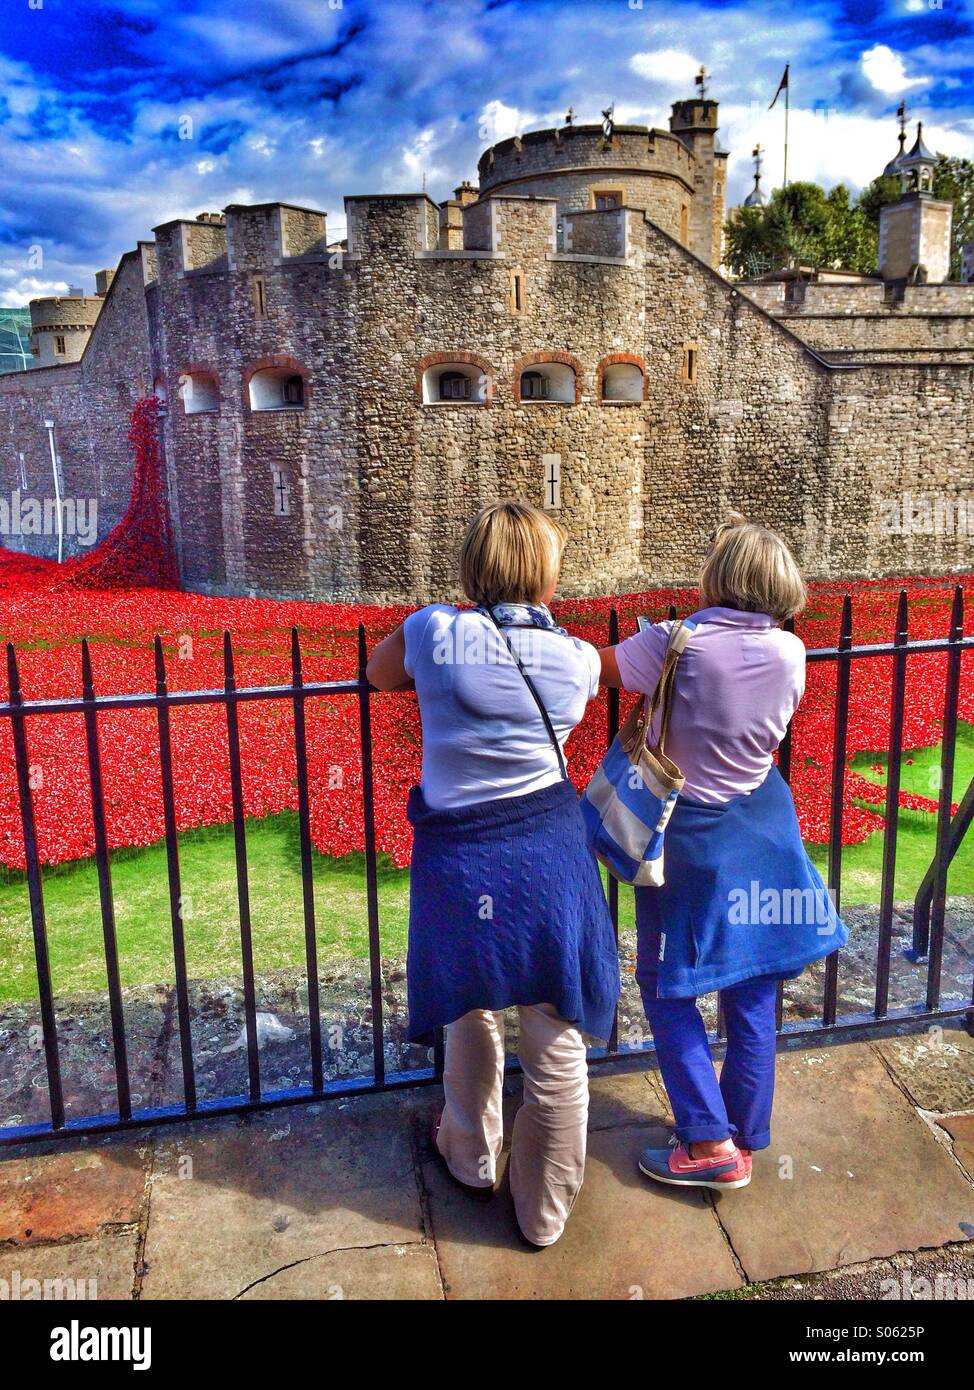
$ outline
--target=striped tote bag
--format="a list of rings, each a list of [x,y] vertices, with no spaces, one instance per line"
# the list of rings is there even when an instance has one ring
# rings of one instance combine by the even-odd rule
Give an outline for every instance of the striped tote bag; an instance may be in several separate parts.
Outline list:
[[[620,881],[636,886],[660,886],[664,881],[663,857],[665,829],[685,781],[679,769],[664,753],[677,662],[697,624],[686,619],[672,626],[660,679],[646,709],[641,699],[633,708],[583,794],[581,806],[589,846],[600,862]],[[651,730],[658,710],[660,714],[658,743],[650,744]]]

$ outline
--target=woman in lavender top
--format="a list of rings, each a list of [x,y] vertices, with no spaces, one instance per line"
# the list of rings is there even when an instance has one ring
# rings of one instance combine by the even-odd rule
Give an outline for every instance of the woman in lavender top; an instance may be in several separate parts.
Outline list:
[[[665,885],[636,889],[637,978],[676,1122],[675,1147],[644,1150],[640,1170],[660,1182],[720,1189],[743,1187],[750,1181],[751,1151],[768,1147],[774,1082],[777,985],[846,943],[846,932],[802,843],[790,791],[774,766],[774,755],[805,689],[805,649],[800,640],[779,625],[805,606],[805,586],[790,550],[780,537],[735,515],[716,532],[699,581],[702,609],[691,616],[697,625],[678,664],[665,750],[686,780],[665,834]],[[601,652],[603,683],[650,695],[660,678],[671,623],[663,622]],[[707,1034],[695,998],[716,989],[722,992],[728,1046],[719,1084],[712,1065]]]

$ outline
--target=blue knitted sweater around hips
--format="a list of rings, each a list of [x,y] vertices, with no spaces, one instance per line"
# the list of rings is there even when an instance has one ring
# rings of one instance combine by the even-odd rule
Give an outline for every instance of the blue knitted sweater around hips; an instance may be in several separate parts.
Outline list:
[[[597,864],[587,847],[579,805],[571,783],[561,782],[524,796],[496,799],[450,810],[432,810],[417,786],[410,790],[407,814],[414,829],[407,973],[410,1039],[425,1042],[432,1031],[474,1009],[498,1011],[517,1004],[551,1004],[561,1016],[597,1038],[609,1037],[619,993],[619,968],[614,936]]]

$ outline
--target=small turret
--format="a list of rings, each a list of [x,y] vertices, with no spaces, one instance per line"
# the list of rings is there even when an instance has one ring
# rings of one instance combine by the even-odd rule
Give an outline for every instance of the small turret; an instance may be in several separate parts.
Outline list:
[[[901,121],[901,151],[884,171],[900,177],[902,191],[898,200],[880,209],[879,244],[879,272],[886,281],[943,283],[949,277],[953,204],[948,200],[937,199],[932,192],[937,156],[928,149],[923,140],[922,122],[918,123],[916,139],[909,152],[905,152],[905,106],[901,105],[898,113]]]
[[[715,267],[720,265],[725,207],[726,153],[719,148],[717,140],[718,118],[718,102],[707,96],[708,85],[706,72],[702,67],[695,80],[698,93],[696,97],[672,103],[669,129],[692,153],[694,160],[692,172],[693,195],[685,215],[687,235],[681,238],[697,256]]]
[[[913,191],[932,192],[934,170],[937,163],[937,156],[926,147],[922,138],[922,120],[917,127],[917,136],[914,144],[909,153],[897,159],[902,182],[902,191],[905,193]]]

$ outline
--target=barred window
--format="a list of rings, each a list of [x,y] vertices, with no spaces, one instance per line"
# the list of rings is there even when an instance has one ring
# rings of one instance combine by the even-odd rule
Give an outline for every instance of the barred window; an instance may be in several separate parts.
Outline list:
[[[470,378],[457,371],[445,371],[439,377],[439,394],[441,400],[458,399],[469,399],[471,394],[471,385]]]
[[[541,373],[536,371],[527,371],[521,374],[521,400],[547,399],[549,395],[549,379]]]

